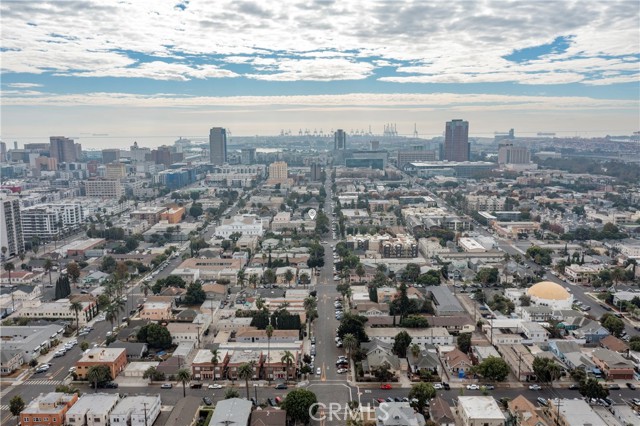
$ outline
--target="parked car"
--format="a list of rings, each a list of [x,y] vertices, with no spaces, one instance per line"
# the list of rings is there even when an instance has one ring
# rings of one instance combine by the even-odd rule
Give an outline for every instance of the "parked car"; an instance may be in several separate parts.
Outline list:
[[[270,406],[274,407],[278,404],[276,404],[275,399],[271,398],[268,398],[267,401]]]
[[[103,386],[104,388],[111,389],[116,389],[119,387],[118,383],[114,382],[106,382]]]
[[[442,390],[443,389],[443,385],[441,383],[437,383],[433,385],[434,389],[438,390]]]
[[[634,390],[636,390],[636,386],[632,383],[628,382],[627,384],[626,382],[626,385],[629,389]]]
[[[276,398],[275,396],[275,401],[277,405],[280,405],[282,403],[283,399],[282,397],[277,396]]]
[[[321,375],[322,371],[321,373],[321,369],[319,366],[316,370],[316,375]]]
[[[379,389],[388,390],[392,389],[392,386],[389,384],[381,384]]]
[[[211,399],[207,397],[203,397],[203,399],[202,399],[205,405],[210,406],[212,405],[212,401]]]
[[[173,387],[171,383],[165,383],[161,385],[161,389],[172,389],[172,387]]]
[[[211,389],[223,389],[223,386],[219,384],[209,384],[208,388]]]
[[[577,384],[571,384],[568,389],[573,390],[579,390],[580,388],[581,387]]]
[[[485,384],[480,386],[484,387],[487,390],[494,390],[495,388],[495,386],[491,384]]]
[[[537,402],[544,406],[548,406],[548,402],[545,398],[539,397],[537,398]]]
[[[609,390],[619,390],[621,389],[619,385],[617,384],[610,384],[608,387]]]
[[[541,386],[537,385],[538,384],[534,384],[529,386],[529,390],[540,390],[542,389]]]
[[[465,387],[469,390],[479,390],[480,388],[480,386],[476,384],[470,384]]]
[[[284,390],[288,389],[288,386],[284,383],[279,383],[273,388],[275,389]]]

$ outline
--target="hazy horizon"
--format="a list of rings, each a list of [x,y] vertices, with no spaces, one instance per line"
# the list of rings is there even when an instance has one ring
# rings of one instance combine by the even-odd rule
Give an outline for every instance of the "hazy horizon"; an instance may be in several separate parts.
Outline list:
[[[400,134],[411,136],[416,125],[420,137],[441,136],[446,121],[456,118],[468,120],[472,137],[515,129],[517,136],[549,131],[562,136],[628,135],[640,129],[640,1],[495,1],[259,2],[217,1],[214,8],[206,1],[135,3],[89,0],[78,2],[2,2],[2,70],[1,139],[7,143],[45,141],[52,135],[76,136],[84,146],[99,148],[106,140],[95,142],[82,134],[110,134],[109,143],[123,145],[150,140],[153,147],[191,134],[206,137],[210,126],[229,128],[233,135],[278,135],[282,131],[352,129],[382,134],[384,124],[395,123]]]

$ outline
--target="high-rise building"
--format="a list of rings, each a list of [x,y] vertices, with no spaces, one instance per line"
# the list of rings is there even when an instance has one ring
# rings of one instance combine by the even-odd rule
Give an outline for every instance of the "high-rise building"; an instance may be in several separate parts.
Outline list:
[[[221,165],[227,162],[227,140],[226,129],[219,127],[215,127],[210,129],[209,143],[210,145],[210,160],[211,164],[216,165]]]
[[[279,182],[283,182],[287,180],[288,176],[288,166],[286,162],[282,161],[278,161],[273,163],[269,165],[269,176],[268,180],[275,183]]]
[[[113,163],[118,162],[120,159],[120,150],[118,149],[103,149],[102,152],[102,159],[104,164]]]
[[[76,162],[80,156],[78,154],[78,150],[75,143],[72,139],[61,136],[51,136],[50,139],[50,146],[49,150],[51,158],[55,158],[59,163],[68,162]]]
[[[455,119],[446,123],[445,139],[444,146],[444,160],[462,162],[469,161],[470,153],[470,145],[468,141],[469,122],[459,119]]]
[[[24,243],[22,227],[20,201],[17,199],[9,199],[5,197],[0,199],[0,247],[6,248],[5,256],[14,256],[24,251]]]
[[[121,163],[110,163],[106,164],[105,179],[123,179],[126,175],[126,168],[125,164]]]
[[[526,147],[522,146],[514,146],[512,141],[504,141],[500,143],[498,154],[498,164],[530,164],[530,152]]]
[[[7,161],[7,155],[6,143],[1,141],[0,142],[0,162],[4,162]]]
[[[255,163],[255,160],[256,148],[242,148],[241,153],[241,163],[244,165],[250,165]]]
[[[346,150],[346,134],[344,130],[342,129],[338,129],[334,134],[334,150]]]
[[[322,167],[320,164],[314,163],[310,165],[310,180],[313,181],[320,181],[322,178]]]

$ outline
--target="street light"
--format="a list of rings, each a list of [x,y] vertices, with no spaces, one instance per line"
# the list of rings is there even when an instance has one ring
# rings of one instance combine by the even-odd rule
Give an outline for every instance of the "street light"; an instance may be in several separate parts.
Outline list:
[[[258,384],[253,384],[254,388],[255,397],[256,401],[256,405],[258,400],[257,392]]]

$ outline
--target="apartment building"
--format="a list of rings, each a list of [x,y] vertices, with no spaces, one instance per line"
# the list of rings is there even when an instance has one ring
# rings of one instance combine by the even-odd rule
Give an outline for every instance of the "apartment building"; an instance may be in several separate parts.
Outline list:
[[[124,193],[124,188],[119,180],[88,180],[84,181],[85,193],[86,197],[109,198],[119,199]]]
[[[109,369],[111,373],[111,377],[114,379],[125,369],[127,362],[126,349],[122,348],[105,348],[97,347],[89,350],[76,364],[76,373],[80,379],[86,379],[87,372],[92,366],[101,365],[106,365]]]
[[[35,398],[20,414],[20,423],[24,426],[59,426],[65,424],[65,416],[69,409],[78,401],[78,394],[69,394],[58,392],[49,392],[51,393],[41,395]]]
[[[58,237],[64,228],[63,218],[59,210],[48,207],[34,206],[22,210],[21,214],[22,230],[23,238],[28,241],[36,237],[43,241],[47,241]]]
[[[21,215],[20,201],[17,199],[9,199],[4,194],[0,194],[0,247],[6,247],[6,253],[1,254],[3,257],[16,256],[24,250],[24,242]]]
[[[105,426],[109,424],[109,418],[110,414],[116,406],[120,399],[119,394],[95,393],[86,393],[80,397],[74,405],[70,408],[66,414],[66,424],[73,426]]]
[[[161,404],[161,400],[160,395],[138,395],[126,397],[122,399],[111,412],[109,416],[110,425],[146,426],[152,425],[160,414]]]

